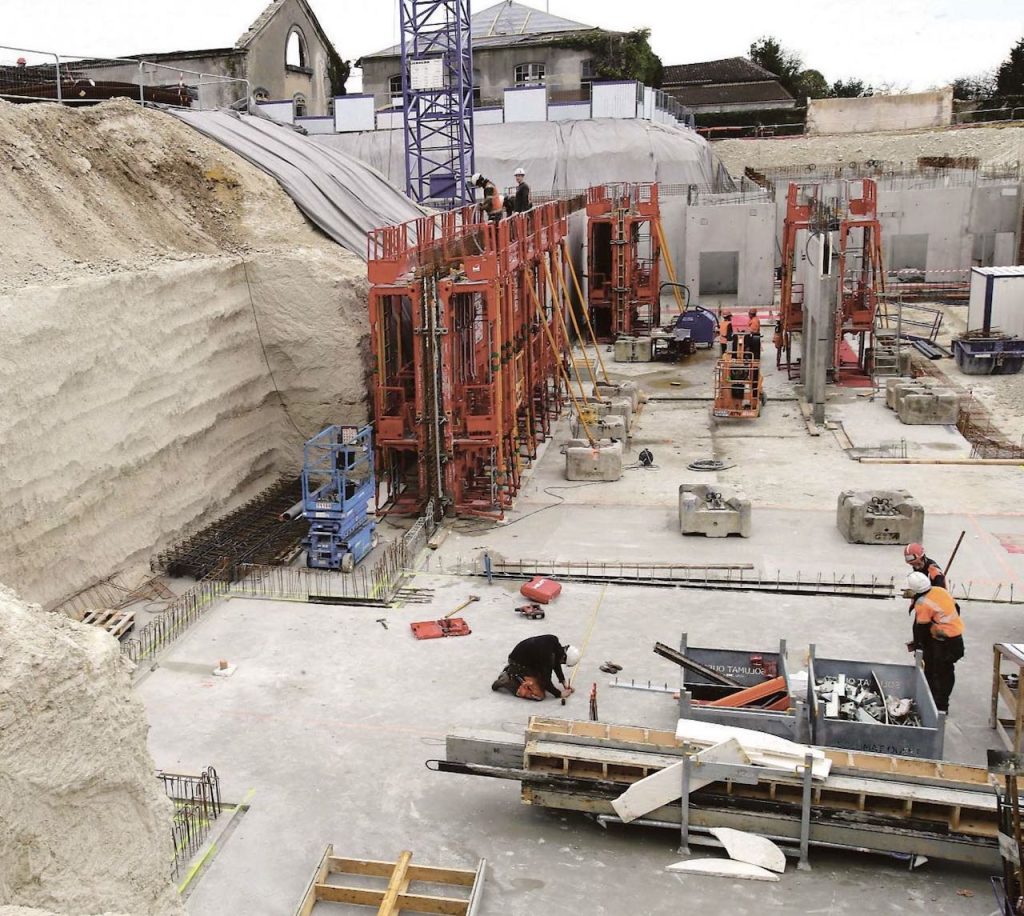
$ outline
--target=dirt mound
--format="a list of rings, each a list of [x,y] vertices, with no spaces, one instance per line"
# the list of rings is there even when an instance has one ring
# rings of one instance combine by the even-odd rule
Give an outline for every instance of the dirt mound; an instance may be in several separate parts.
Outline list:
[[[146,916],[176,916],[184,913],[170,880],[172,807],[159,786],[146,744],[148,728],[142,705],[131,694],[129,668],[115,640],[103,631],[24,604],[9,590],[0,585],[0,823],[0,902],[73,914],[110,912]]]

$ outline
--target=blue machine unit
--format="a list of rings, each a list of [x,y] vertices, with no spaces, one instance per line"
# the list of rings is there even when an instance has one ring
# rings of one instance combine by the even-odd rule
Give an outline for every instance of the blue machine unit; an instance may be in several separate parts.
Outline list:
[[[689,331],[687,336],[694,347],[711,347],[717,339],[718,333],[718,320],[713,312],[698,305],[693,305],[677,316],[673,331],[679,337],[681,332]]]
[[[304,516],[310,523],[309,534],[303,543],[307,550],[307,567],[349,572],[368,554],[376,542],[376,520],[369,508],[375,497],[375,484],[372,428],[331,425],[305,443],[302,479]]]

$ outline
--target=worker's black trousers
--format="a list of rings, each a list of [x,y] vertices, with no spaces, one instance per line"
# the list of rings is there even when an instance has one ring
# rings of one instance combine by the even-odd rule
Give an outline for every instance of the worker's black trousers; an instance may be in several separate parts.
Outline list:
[[[948,712],[949,701],[955,682],[955,663],[964,655],[963,637],[948,640],[932,640],[925,653],[925,676],[938,710],[942,712]]]

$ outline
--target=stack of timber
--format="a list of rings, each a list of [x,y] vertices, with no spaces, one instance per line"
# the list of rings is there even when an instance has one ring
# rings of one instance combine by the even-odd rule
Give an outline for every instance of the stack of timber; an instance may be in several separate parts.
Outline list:
[[[790,840],[799,837],[803,798],[802,757],[779,751],[787,744],[813,754],[810,843],[954,859],[990,867],[998,862],[998,816],[996,795],[985,768],[918,759],[824,748],[808,748],[765,734],[753,741],[748,730],[681,719],[679,733],[634,726],[532,717],[522,739],[499,733],[456,732],[448,736],[446,760],[435,762],[441,771],[517,779],[524,803],[629,821],[635,817],[621,816],[614,803],[627,804],[629,787],[680,763],[682,755],[713,747],[719,762],[764,766],[764,776],[755,785],[726,781],[692,783],[689,819],[692,828],[730,827]],[[677,800],[643,812],[644,823],[679,824],[681,787],[664,785],[665,796]],[[691,774],[699,780],[699,767]]]

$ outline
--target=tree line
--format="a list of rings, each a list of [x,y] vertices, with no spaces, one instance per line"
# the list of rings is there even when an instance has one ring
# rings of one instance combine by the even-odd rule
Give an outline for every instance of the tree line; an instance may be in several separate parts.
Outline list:
[[[806,68],[800,55],[785,48],[773,36],[765,36],[752,43],[749,49],[750,59],[778,77],[780,83],[797,101],[805,98],[856,97],[903,90],[892,82],[872,86],[857,78],[838,79],[830,83],[820,71]],[[961,77],[953,81],[954,98],[968,100],[1024,95],[1024,36],[1011,50],[1007,59],[992,69],[979,74]]]

